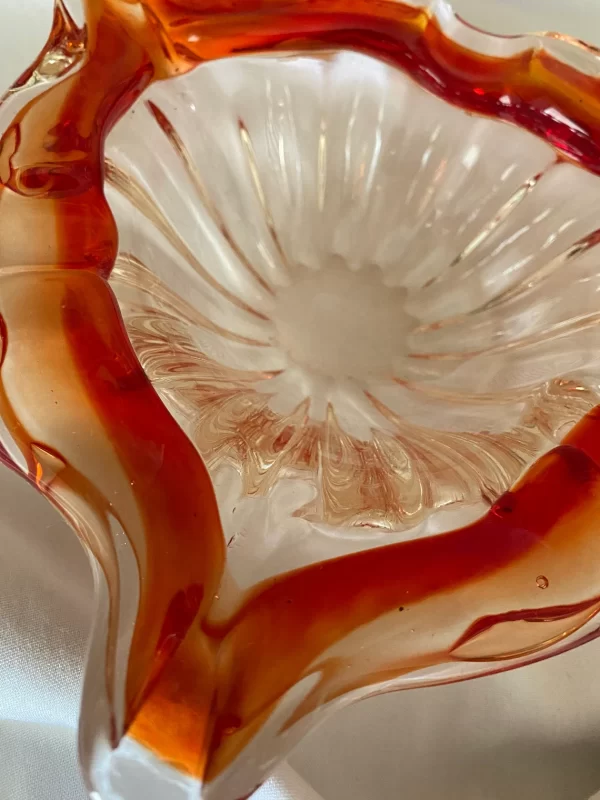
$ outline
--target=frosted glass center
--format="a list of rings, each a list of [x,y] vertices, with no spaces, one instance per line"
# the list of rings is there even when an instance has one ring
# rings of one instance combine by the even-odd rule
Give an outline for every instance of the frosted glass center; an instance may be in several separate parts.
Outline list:
[[[273,316],[279,344],[291,360],[301,366],[332,377],[390,376],[393,372],[395,356],[405,351],[406,335],[415,322],[405,310],[406,289],[402,288],[391,289],[383,285],[381,271],[376,267],[351,272],[341,260],[335,260],[318,272],[301,267],[295,270],[293,283],[279,291]]]

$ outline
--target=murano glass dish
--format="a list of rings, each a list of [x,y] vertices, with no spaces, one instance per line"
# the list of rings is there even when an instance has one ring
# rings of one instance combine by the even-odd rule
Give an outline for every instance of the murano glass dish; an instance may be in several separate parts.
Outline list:
[[[247,56],[206,65],[150,88],[115,127],[106,144],[105,191],[119,230],[119,251],[110,280],[131,344],[148,379],[206,463],[216,495],[227,561],[205,625],[219,667],[206,704],[214,709],[209,747],[196,739],[186,704],[173,690],[156,712],[124,729],[122,708],[129,646],[138,603],[136,564],[118,530],[120,592],[111,689],[97,666],[107,658],[109,618],[101,588],[81,715],[81,758],[89,785],[100,799],[239,800],[253,791],[305,733],[335,709],[375,693],[457,681],[528,664],[588,641],[599,633],[600,585],[600,475],[594,443],[600,387],[598,211],[600,204],[599,108],[590,99],[600,74],[600,57],[592,48],[559,36],[496,37],[467,26],[443,3],[432,4],[432,25],[457,50],[433,53],[431,26],[402,68],[362,53],[332,49]],[[463,102],[460,86],[462,59],[465,53],[480,58],[481,72],[522,64],[495,99],[496,114]],[[61,79],[60,55],[75,62],[73,49],[64,55],[65,38],[0,108],[0,126],[45,81]],[[40,447],[36,457],[46,475],[61,472],[57,458]],[[178,600],[193,615],[200,601],[189,593]],[[163,740],[185,741],[178,756]],[[555,81],[558,87],[552,104],[544,90]],[[77,528],[76,513],[56,503]]]

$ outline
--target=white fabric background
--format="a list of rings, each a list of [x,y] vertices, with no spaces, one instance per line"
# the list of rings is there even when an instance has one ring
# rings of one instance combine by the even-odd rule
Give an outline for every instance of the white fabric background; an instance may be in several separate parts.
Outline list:
[[[585,800],[600,788],[600,687],[597,665],[600,661],[600,642],[521,671],[454,686],[382,697],[339,712],[303,743],[268,785],[256,796],[256,800],[385,800],[577,800]],[[82,667],[91,613],[91,579],[85,556],[68,529],[42,499],[6,470],[0,470],[0,800],[86,800],[77,769],[75,743]],[[472,22],[503,32],[555,28],[600,43],[600,4],[595,0],[459,0],[454,5]],[[26,66],[45,38],[51,14],[51,0],[0,0],[0,90]]]

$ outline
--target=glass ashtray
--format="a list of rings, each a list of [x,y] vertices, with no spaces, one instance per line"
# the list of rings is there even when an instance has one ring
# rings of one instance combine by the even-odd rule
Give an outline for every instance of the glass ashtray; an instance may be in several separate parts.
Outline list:
[[[246,56],[201,66],[186,75],[154,84],[115,127],[106,144],[105,191],[119,230],[119,252],[109,280],[133,349],[148,379],[204,461],[211,477],[224,537],[226,563],[197,650],[167,628],[163,671],[182,669],[167,685],[158,671],[133,720],[123,721],[128,652],[142,590],[122,532],[114,530],[119,597],[116,639],[108,644],[109,613],[101,589],[82,707],[81,752],[89,787],[100,799],[239,800],[250,795],[303,736],[335,709],[376,693],[455,682],[517,667],[563,652],[598,636],[600,603],[600,411],[598,209],[600,201],[599,53],[560,36],[496,37],[469,27],[442,3],[435,5],[436,22],[462,55],[404,70],[357,52],[333,50]],[[512,82],[497,92],[494,117],[475,101],[489,94],[461,66],[464,53],[483,56],[490,71],[516,64]],[[192,623],[201,601],[201,589],[190,585],[175,598]],[[100,548],[71,509],[58,503],[96,557]],[[41,448],[36,457],[47,475],[60,472],[54,456]],[[181,675],[196,685],[196,707],[179,690]],[[524,79],[534,74],[540,94],[532,94]],[[97,664],[113,659],[109,682]],[[462,103],[467,84],[474,102]]]

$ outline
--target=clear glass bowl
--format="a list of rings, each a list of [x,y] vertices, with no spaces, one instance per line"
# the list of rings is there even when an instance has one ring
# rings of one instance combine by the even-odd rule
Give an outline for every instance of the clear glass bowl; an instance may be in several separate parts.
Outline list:
[[[120,229],[120,255],[111,279],[134,347],[148,375],[204,457],[218,488],[236,584],[243,588],[284,569],[368,547],[446,530],[475,519],[516,480],[526,465],[558,441],[597,400],[597,254],[593,248],[600,180],[572,163],[559,162],[553,147],[515,126],[468,113],[427,92],[402,73],[366,56],[345,52],[283,58],[265,56],[224,61],[153,88],[111,135],[107,149],[109,198]],[[264,533],[237,537],[249,525]]]
[[[98,665],[106,633],[100,620],[91,651],[81,725],[82,755],[91,784],[103,800],[132,798],[237,800],[249,794],[308,731],[334,709],[374,693],[457,681],[522,665],[569,649],[597,635],[600,591],[599,543],[593,541],[594,517],[548,496],[548,508],[539,506],[545,471],[562,470],[559,456],[548,455],[599,402],[597,212],[600,178],[557,153],[550,143],[513,124],[469,113],[421,87],[405,73],[366,56],[344,51],[249,57],[201,67],[186,76],[153,86],[110,134],[106,150],[107,195],[119,228],[120,246],[111,281],[133,347],[149,379],[208,465],[217,497],[227,550],[227,568],[209,620],[218,629],[254,597],[272,626],[236,650],[235,632],[222,642],[214,704],[222,732],[203,776],[191,775],[164,759],[136,730],[111,752]],[[586,76],[599,74],[600,58],[592,49],[560,37],[499,38],[474,30],[454,17],[445,4],[435,4],[441,27],[461,46],[503,60],[536,47]],[[517,554],[488,568],[477,562],[476,536],[498,536],[486,521],[514,514],[513,498],[526,505],[497,547]],[[121,656],[125,654],[137,599],[122,563]],[[312,657],[290,669],[294,679],[280,685],[275,673],[280,660],[292,661],[310,640]],[[593,507],[598,478],[588,463],[566,466],[561,486],[585,466]],[[365,586],[341,587],[348,563],[362,565]],[[277,587],[309,575],[304,595],[279,595]],[[233,754],[224,768],[215,753],[229,736]],[[250,721],[241,729],[230,709],[238,703]],[[444,580],[449,564],[465,566],[460,579]],[[571,124],[557,109],[548,108],[548,123]],[[125,670],[116,670],[116,703],[124,690]],[[545,539],[536,526],[550,515],[553,522]],[[391,588],[381,601],[374,585]]]

